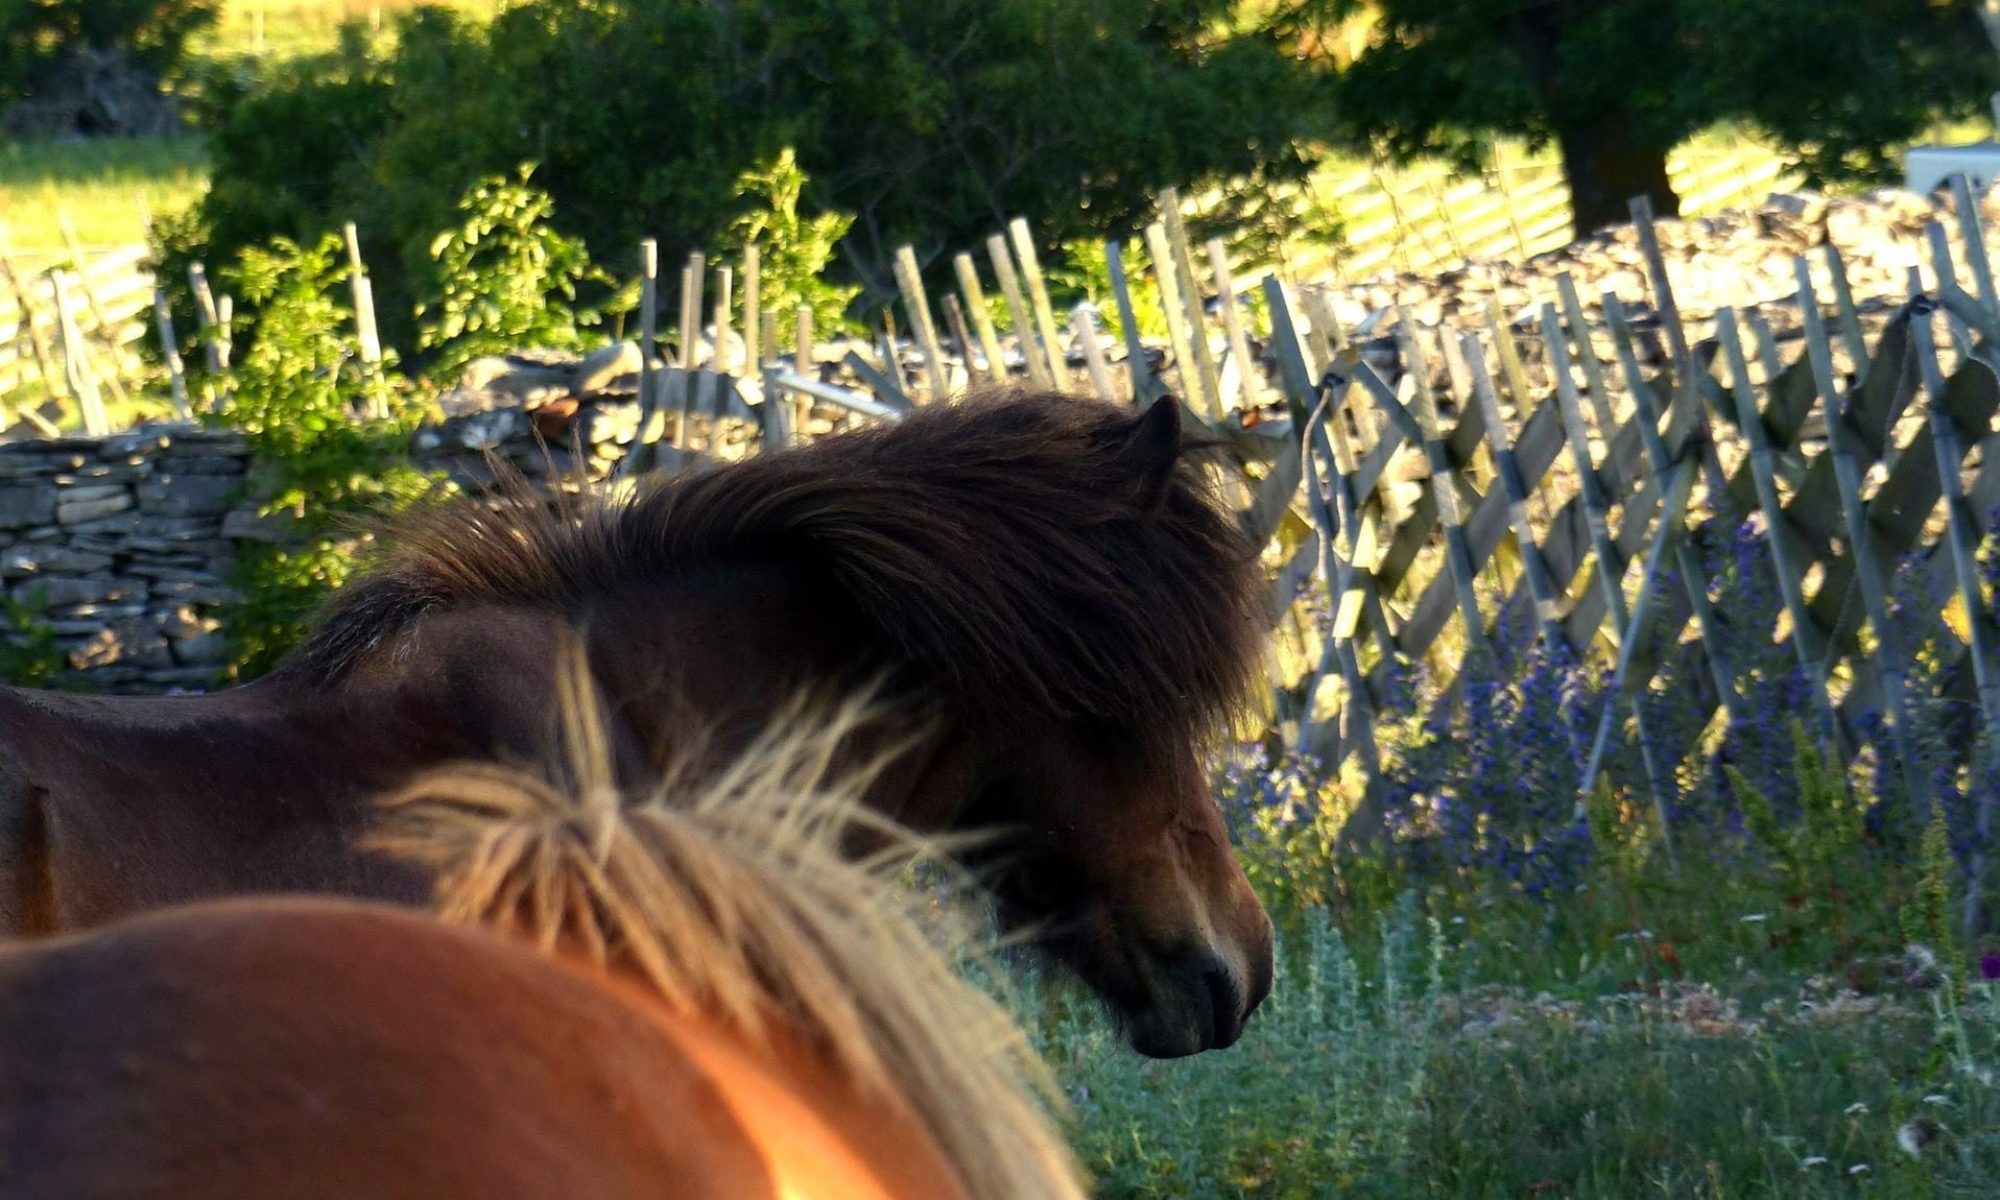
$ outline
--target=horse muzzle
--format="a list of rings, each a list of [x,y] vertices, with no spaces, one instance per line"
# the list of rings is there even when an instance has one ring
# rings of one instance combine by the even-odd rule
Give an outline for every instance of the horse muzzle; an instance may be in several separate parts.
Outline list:
[[[1156,965],[1152,973],[1151,1005],[1130,1017],[1127,1024],[1129,1041],[1135,1051],[1148,1057],[1165,1059],[1184,1057],[1204,1051],[1232,1047],[1241,1036],[1249,1017],[1268,992],[1268,982],[1247,985],[1240,972],[1213,952],[1199,952]]]

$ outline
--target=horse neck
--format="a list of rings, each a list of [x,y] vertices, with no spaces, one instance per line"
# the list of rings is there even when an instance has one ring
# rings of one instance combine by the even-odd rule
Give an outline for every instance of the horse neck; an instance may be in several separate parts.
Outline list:
[[[755,1043],[734,1029],[701,1015],[668,1011],[649,986],[624,971],[605,971],[564,953],[559,960],[647,1012],[662,1033],[714,1084],[724,1105],[761,1152],[778,1195],[966,1200],[964,1188],[938,1143],[902,1096],[861,1090],[822,1054],[782,1028],[771,1027]]]

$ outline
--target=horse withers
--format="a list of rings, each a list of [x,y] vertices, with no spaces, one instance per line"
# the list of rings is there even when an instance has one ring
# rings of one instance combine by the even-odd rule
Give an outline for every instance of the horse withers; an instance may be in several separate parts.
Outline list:
[[[487,766],[445,770],[396,797],[376,841],[437,877],[439,914],[335,897],[249,897],[176,906],[84,932],[0,947],[0,1193],[16,1200],[259,1198],[661,1196],[722,1200],[1062,1200],[1084,1194],[1052,1120],[1050,1081],[1005,1013],[955,971],[949,934],[896,878],[923,846],[888,830],[886,851],[862,866],[842,855],[842,828],[871,820],[850,783],[825,781],[826,727],[765,738],[686,803],[626,802],[591,751],[559,786]]]
[[[1232,1044],[1272,982],[1271,927],[1235,860],[1201,766],[1201,750],[1249,694],[1262,663],[1261,572],[1233,520],[1217,503],[1171,399],[1138,413],[1062,395],[1004,394],[918,411],[899,423],[652,484],[635,495],[560,509],[536,502],[460,502],[408,515],[383,533],[384,560],[333,599],[296,653],[264,680],[205,696],[139,700],[0,691],[0,927],[26,934],[77,928],[162,904],[241,892],[318,891],[423,903],[425,874],[361,849],[373,796],[445,761],[540,762],[555,736],[549,701],[558,646],[579,637],[613,706],[613,753],[628,783],[665,770],[690,779],[731,758],[797,691],[885,686],[896,707],[893,727],[858,742],[908,746],[869,794],[876,809],[918,830],[1004,830],[1009,837],[984,859],[1003,913],[1099,992],[1143,1053],[1169,1057]]]

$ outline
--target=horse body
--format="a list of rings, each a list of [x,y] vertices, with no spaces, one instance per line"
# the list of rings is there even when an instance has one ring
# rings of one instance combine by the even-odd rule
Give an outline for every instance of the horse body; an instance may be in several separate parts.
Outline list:
[[[413,518],[390,534],[388,564],[340,592],[300,650],[267,680],[211,696],[142,701],[0,693],[0,928],[41,934],[189,898],[255,891],[318,891],[421,903],[427,880],[359,848],[374,796],[444,762],[546,762],[557,731],[547,699],[563,648],[579,640],[610,704],[610,750],[621,780],[700,776],[730,759],[802,689],[837,694],[878,683],[895,702],[889,723],[855,735],[850,760],[897,743],[905,752],[875,778],[870,805],[919,830],[1007,830],[994,881],[1002,910],[1108,1001],[1143,1052],[1167,1057],[1231,1044],[1271,983],[1271,928],[1231,853],[1196,754],[1203,731],[1239,702],[1258,665],[1260,595],[1253,557],[1187,460],[1173,401],[1136,416],[1070,397],[1023,397],[926,410],[901,424],[670,481],[634,499],[563,515],[520,503],[500,516],[469,503]]]
[[[1082,1197],[1075,1166],[1051,1120],[1052,1083],[1003,1009],[968,984],[951,961],[960,935],[898,877],[931,851],[860,804],[862,773],[830,771],[833,750],[855,724],[857,705],[767,731],[700,788],[629,793],[616,784],[609,723],[573,654],[559,674],[563,761],[537,776],[480,764],[431,773],[376,804],[372,845],[435,882],[435,912],[327,896],[241,897],[169,907],[80,932],[0,946],[0,1194],[30,1200],[246,1198],[660,1196],[723,1200],[1069,1200]],[[883,847],[863,862],[846,857],[844,837],[857,823],[877,830]]]
[[[0,1193],[23,1200],[179,1200],[221,1195],[249,1200],[434,1197],[668,1196],[722,1200],[963,1196],[951,1167],[909,1113],[866,1095],[807,1058],[754,1051],[724,1028],[663,1013],[630,984],[615,984],[479,930],[455,928],[407,911],[330,898],[257,898],[176,908],[87,935],[16,945],[0,957]]]

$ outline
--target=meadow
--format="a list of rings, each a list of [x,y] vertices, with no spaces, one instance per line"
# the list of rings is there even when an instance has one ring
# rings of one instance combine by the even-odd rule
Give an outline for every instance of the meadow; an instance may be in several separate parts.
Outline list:
[[[1733,770],[1683,763],[1668,856],[1658,827],[1613,793],[1580,819],[1571,811],[1577,765],[1559,710],[1591,711],[1602,667],[1551,663],[1470,689],[1470,706],[1441,707],[1417,677],[1401,708],[1381,714],[1392,783],[1386,836],[1362,848],[1338,848],[1335,833],[1353,798],[1306,762],[1242,748],[1217,763],[1216,785],[1250,874],[1280,925],[1280,986],[1238,1047],[1176,1063],[1141,1061],[1070,987],[1025,973],[987,979],[1011,994],[1068,1095],[1074,1140],[1106,1197],[1907,1197],[1996,1195],[2000,1178],[2000,942],[1964,939],[1955,915],[1969,799],[1993,780],[1945,778],[1946,816],[1923,828],[1909,822],[1880,755],[1865,750],[1845,769],[1819,763],[1791,724],[1800,707],[1795,672],[1768,642],[1744,654],[1749,720],[1703,743]],[[145,215],[179,208],[206,186],[203,145],[190,139],[0,146],[0,216],[17,251],[59,254],[63,213],[87,246],[143,240]],[[339,21],[398,7],[345,0],[231,0],[204,53],[280,57],[329,47]],[[1770,584],[1751,566],[1716,573],[1746,590],[1717,597],[1730,611],[1771,608]],[[1924,744],[1943,748],[1962,736],[1962,713],[1928,709]],[[1647,696],[1661,727],[1685,717],[1671,688]],[[2000,579],[2000,544],[1989,544],[1987,588]]]

